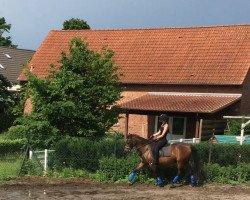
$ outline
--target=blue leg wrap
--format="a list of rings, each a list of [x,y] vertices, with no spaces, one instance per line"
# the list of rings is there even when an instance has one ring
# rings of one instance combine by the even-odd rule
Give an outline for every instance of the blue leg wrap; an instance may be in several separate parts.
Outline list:
[[[157,185],[162,185],[163,183],[163,181],[161,177],[157,177]]]
[[[135,171],[134,173],[133,171],[129,178],[129,180],[131,183],[134,179],[136,175]]]
[[[179,176],[176,176],[172,181],[173,183],[177,183],[179,178]]]
[[[192,185],[195,185],[196,183],[196,181],[193,175],[190,176],[190,181]]]

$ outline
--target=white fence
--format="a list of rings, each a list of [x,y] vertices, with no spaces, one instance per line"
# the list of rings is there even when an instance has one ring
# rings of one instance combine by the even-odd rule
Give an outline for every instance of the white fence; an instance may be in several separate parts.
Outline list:
[[[171,144],[180,142],[185,143],[194,143],[192,144],[200,143],[200,138],[194,138],[190,139],[183,139],[173,140],[169,140],[170,145]]]
[[[51,153],[55,151],[56,150],[50,150],[46,149],[42,151],[29,151],[29,159],[31,159],[32,160],[34,156],[35,153],[35,155],[43,167],[43,170],[45,174],[48,169],[49,156]]]

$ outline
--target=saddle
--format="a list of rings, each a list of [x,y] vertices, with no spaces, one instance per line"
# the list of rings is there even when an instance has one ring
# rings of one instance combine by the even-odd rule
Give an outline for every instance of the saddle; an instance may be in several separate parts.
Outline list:
[[[166,144],[163,148],[159,150],[159,157],[170,157],[171,155],[171,144]],[[153,149],[154,149],[154,143],[150,145],[152,150]]]
[[[167,144],[167,145],[163,147],[163,148],[159,150],[159,157],[167,157],[171,156],[171,144]]]

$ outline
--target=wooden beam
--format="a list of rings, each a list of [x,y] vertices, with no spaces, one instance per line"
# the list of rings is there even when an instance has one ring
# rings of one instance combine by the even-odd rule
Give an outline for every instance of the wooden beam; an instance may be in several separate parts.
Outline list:
[[[201,140],[202,133],[202,129],[203,119],[200,119],[199,126],[199,137]]]
[[[242,119],[242,118],[246,119],[250,119],[250,116],[223,116],[223,118],[228,119]]]
[[[125,136],[124,134],[125,140],[128,134],[128,129],[129,119],[129,115],[130,114],[126,113],[125,118]]]
[[[195,134],[195,138],[199,138],[199,122],[198,113],[196,116],[196,127]]]

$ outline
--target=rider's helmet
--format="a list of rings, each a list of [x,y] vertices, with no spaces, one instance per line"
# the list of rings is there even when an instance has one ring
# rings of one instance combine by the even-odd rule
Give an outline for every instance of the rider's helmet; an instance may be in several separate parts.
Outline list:
[[[163,122],[166,122],[168,117],[167,116],[166,114],[161,114],[159,117],[159,121],[161,122],[165,121]]]

